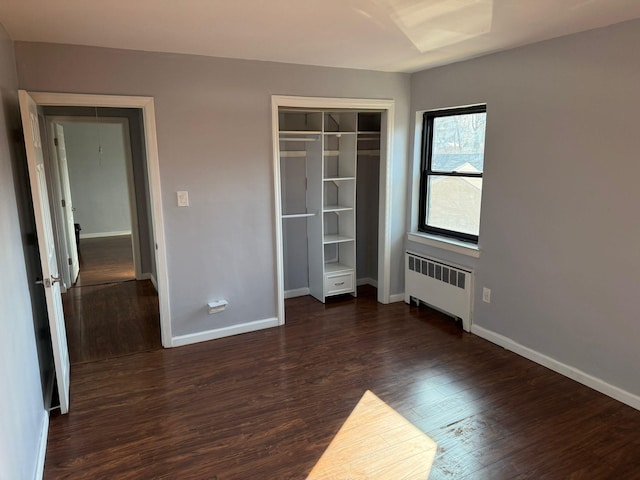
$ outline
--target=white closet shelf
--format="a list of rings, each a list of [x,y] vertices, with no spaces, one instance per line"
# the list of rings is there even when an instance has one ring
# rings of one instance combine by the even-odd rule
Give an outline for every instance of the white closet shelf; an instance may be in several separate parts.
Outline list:
[[[304,137],[300,136],[302,137],[280,137],[279,140],[281,142],[314,142],[319,141],[319,138],[311,137]]]
[[[316,215],[316,213],[302,213],[298,214],[285,214],[281,215],[281,218],[285,219],[296,218],[301,218],[312,217]]]
[[[281,135],[321,135],[323,131],[314,131],[308,130],[310,131],[300,130],[280,130],[279,133]]]
[[[350,267],[340,263],[334,262],[330,263],[325,263],[325,273],[333,274],[334,273],[345,272],[349,272],[353,271],[353,267]]]
[[[380,131],[358,131],[357,133],[360,137],[369,136],[375,138],[379,136],[380,136]]]
[[[324,235],[323,243],[326,244],[333,244],[337,243],[350,242],[356,240],[352,237],[343,235]]]
[[[299,151],[281,151],[280,153],[280,157],[285,158],[304,158],[307,156],[307,152],[303,150]]]
[[[326,205],[322,208],[324,212],[333,212],[348,211],[352,211],[353,207],[342,205]]]
[[[332,156],[339,156],[340,152],[339,150],[326,150],[322,152],[325,157]]]
[[[355,180],[355,177],[328,177],[323,179],[323,181],[327,182],[328,181],[336,182],[337,181],[351,181]]]
[[[354,131],[345,131],[327,132],[325,130],[324,135],[331,136],[351,135],[355,135],[357,133]]]
[[[359,155],[357,156],[379,156],[380,154],[380,150],[376,150],[374,149],[372,150],[358,150],[357,154]]]

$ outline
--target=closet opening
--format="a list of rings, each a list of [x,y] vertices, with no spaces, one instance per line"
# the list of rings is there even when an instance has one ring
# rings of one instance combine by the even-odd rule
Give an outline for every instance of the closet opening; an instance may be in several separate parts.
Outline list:
[[[284,299],[310,294],[322,303],[337,295],[357,295],[358,286],[370,285],[378,290],[378,301],[389,302],[388,267],[388,174],[391,125],[393,101],[360,101],[333,99],[320,106],[321,99],[302,99],[295,97],[276,97],[274,101],[274,155],[276,191],[276,222],[278,258],[278,298],[280,323],[284,323]]]

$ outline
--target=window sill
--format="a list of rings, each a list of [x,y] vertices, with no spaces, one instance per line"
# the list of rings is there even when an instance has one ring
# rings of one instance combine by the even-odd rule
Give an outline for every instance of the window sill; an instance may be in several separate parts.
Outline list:
[[[445,237],[428,234],[420,232],[409,232],[406,238],[410,241],[434,247],[464,255],[475,258],[479,258],[481,253],[480,248],[476,245]]]

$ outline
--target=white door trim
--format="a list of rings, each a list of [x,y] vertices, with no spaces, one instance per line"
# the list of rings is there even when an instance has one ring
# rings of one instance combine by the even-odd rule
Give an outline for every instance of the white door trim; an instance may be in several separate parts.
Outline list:
[[[167,348],[172,346],[172,340],[167,262],[162,203],[154,103],[153,97],[106,95],[60,93],[43,92],[28,92],[39,106],[82,106],[97,107],[138,108],[142,110],[143,114],[144,131],[148,173],[151,201],[151,208],[153,231],[156,247],[155,253],[156,261],[158,291],[160,310],[160,321],[162,341],[163,346]]]
[[[390,303],[390,258],[391,212],[390,208],[391,190],[391,170],[393,146],[393,136],[395,112],[395,104],[394,100],[379,99],[330,98],[272,95],[272,146],[273,150],[274,208],[275,239],[276,259],[278,321],[280,325],[284,324],[284,295],[283,236],[281,218],[282,214],[280,200],[281,193],[278,127],[278,111],[279,107],[318,109],[346,109],[383,111],[382,117],[386,124],[381,126],[381,133],[385,133],[385,138],[381,140],[381,149],[386,146],[380,157],[380,186],[378,257],[378,301],[382,303]]]

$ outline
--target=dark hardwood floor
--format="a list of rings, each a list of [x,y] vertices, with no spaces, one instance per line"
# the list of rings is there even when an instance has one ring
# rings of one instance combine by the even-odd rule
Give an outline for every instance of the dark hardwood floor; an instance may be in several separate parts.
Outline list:
[[[90,286],[75,287],[67,291],[63,296],[63,304],[70,359],[72,364],[94,361],[161,348],[161,340],[158,297],[154,287],[149,279],[141,281],[130,281]]]
[[[79,248],[80,274],[75,286],[86,286],[126,281],[135,279],[131,234],[111,237],[90,238],[80,239]]]
[[[303,479],[309,473],[367,388],[435,440],[439,448],[429,479],[640,479],[640,412],[459,329],[449,319],[433,311],[401,304],[382,305],[375,302],[375,293],[367,289],[356,299],[344,298],[324,305],[306,296],[286,301],[288,325],[175,349],[153,351],[71,366],[71,412],[64,417],[54,413],[51,418],[44,478],[193,479]]]
[[[131,243],[131,235],[126,236],[85,239],[80,241],[81,266],[79,278],[75,285],[62,296],[70,360],[72,364],[94,361],[162,348],[159,320],[159,306],[157,293],[149,280],[135,281]]]

